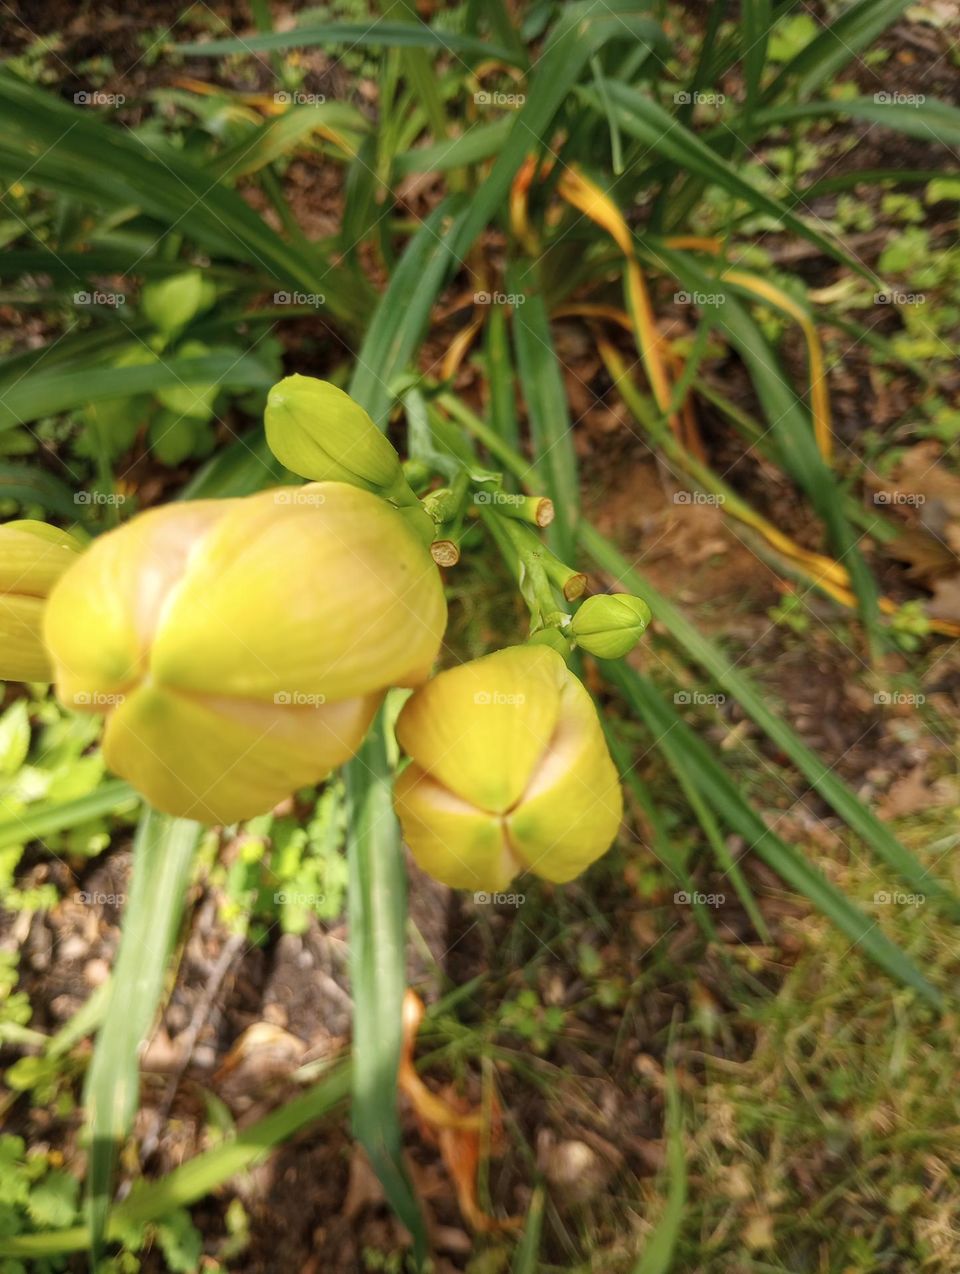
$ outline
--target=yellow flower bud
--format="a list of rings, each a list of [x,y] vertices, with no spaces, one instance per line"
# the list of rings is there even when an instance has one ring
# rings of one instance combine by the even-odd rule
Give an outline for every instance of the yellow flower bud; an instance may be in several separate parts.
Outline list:
[[[395,803],[407,842],[420,867],[450,886],[477,890],[500,890],[524,869],[555,882],[570,881],[610,847],[622,817],[622,794],[593,701],[558,653],[543,644],[510,648],[443,672],[414,693],[403,708],[396,725],[399,742],[412,759],[396,780]]]
[[[336,481],[350,483],[400,503],[415,503],[415,498],[407,486],[397,452],[362,407],[343,391],[328,382],[302,375],[291,375],[278,382],[270,391],[264,418],[267,441],[272,453],[292,472],[313,481]]]
[[[627,594],[600,594],[588,598],[580,607],[571,622],[569,629],[579,647],[600,658],[614,659],[623,657],[635,647],[651,619],[650,607],[641,598]]]
[[[103,749],[108,766],[140,789],[157,810],[208,822],[232,822],[266,811],[297,787],[316,782],[355,752],[388,686],[416,684],[428,676],[445,628],[446,609],[438,570],[397,511],[372,494],[336,482],[264,492],[247,498],[174,503],[142,514],[97,540],[53,590],[46,613],[45,636],[54,664],[59,697],[69,706],[107,715]]]
[[[81,544],[66,532],[38,521],[22,520],[0,525],[0,678],[7,680],[51,680],[51,668],[42,639],[42,619],[46,598],[52,587],[81,550]]]

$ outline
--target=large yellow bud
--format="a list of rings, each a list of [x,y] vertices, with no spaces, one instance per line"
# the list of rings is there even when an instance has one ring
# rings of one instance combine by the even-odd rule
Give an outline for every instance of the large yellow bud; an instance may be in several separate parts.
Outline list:
[[[261,813],[298,787],[317,781],[356,751],[387,687],[416,684],[428,676],[445,628],[446,608],[437,568],[400,515],[376,496],[342,483],[320,483],[227,500],[176,503],[142,514],[99,539],[60,581],[49,599],[45,628],[60,697],[68,706],[108,715],[103,743],[107,765],[135,785],[159,810],[208,822],[231,822]]]
[[[510,648],[443,672],[418,690],[405,705],[396,724],[399,742],[413,760],[396,780],[395,802],[407,843],[421,868],[450,886],[475,890],[500,891],[523,869],[555,882],[570,881],[610,847],[622,817],[622,793],[592,699],[555,650],[541,644]]]
[[[82,549],[80,543],[67,533],[38,521],[22,520],[0,525],[0,678],[5,680],[46,681],[51,679],[51,667],[42,639],[42,620],[46,597],[53,586]]]

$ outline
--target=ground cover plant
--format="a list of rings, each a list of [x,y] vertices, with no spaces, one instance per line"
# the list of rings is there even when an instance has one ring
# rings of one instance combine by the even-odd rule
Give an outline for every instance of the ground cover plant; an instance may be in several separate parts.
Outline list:
[[[959,896],[954,844],[960,480],[955,471],[960,196],[957,21],[951,6],[880,0],[824,5],[471,4],[418,7],[150,5],[136,15],[38,6],[8,19],[0,84],[4,326],[0,351],[0,870],[3,880],[0,1264],[4,1270],[713,1271],[956,1270],[957,1105],[950,1082]]]

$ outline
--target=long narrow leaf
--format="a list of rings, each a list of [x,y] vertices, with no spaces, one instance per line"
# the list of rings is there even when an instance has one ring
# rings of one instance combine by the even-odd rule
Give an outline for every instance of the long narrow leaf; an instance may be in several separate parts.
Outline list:
[[[830,805],[884,862],[915,888],[946,903],[953,915],[960,916],[960,902],[904,847],[821,758],[803,743],[792,728],[769,707],[763,694],[721,649],[683,616],[680,611],[625,559],[615,546],[586,521],[580,526],[580,542],[591,558],[629,590],[643,596],[678,645],[739,703]]]
[[[944,1006],[940,992],[925,979],[907,955],[882,932],[877,921],[869,918],[818,870],[772,831],[746,801],[705,742],[665,703],[651,681],[624,663],[603,663],[604,675],[623,692],[628,702],[642,716],[656,739],[669,731],[684,748],[689,772],[701,792],[731,829],[746,840],[748,846],[789,885],[806,898],[895,980],[911,987],[937,1008]]]
[[[392,1207],[414,1237],[417,1260],[422,1264],[426,1256],[426,1234],[419,1206],[411,1188],[402,1160],[401,1132],[397,1112],[397,1080],[402,1040],[401,1012],[406,986],[405,949],[406,905],[406,878],[399,827],[392,807],[392,771],[388,761],[383,721],[379,718],[357,756],[346,767],[349,810],[349,917],[350,959],[354,999],[353,1076],[353,1124],[355,1135],[364,1147]]]
[[[226,1141],[186,1162],[159,1180],[142,1186],[112,1211],[107,1228],[107,1239],[120,1239],[128,1235],[131,1226],[142,1226],[161,1219],[177,1209],[190,1206],[261,1160],[278,1145],[331,1112],[350,1096],[350,1066],[338,1061],[310,1090],[295,1098]],[[0,1257],[24,1257],[37,1259],[82,1250],[90,1245],[90,1229],[79,1226],[68,1229],[0,1238]]]
[[[200,825],[147,810],[134,840],[131,892],[124,914],[121,943],[112,974],[110,1002],[95,1046],[84,1090],[89,1138],[88,1201],[92,1251],[96,1258],[102,1245],[110,1205],[113,1171],[120,1145],[132,1125],[139,1097],[138,1054],[152,1026],[166,977],[167,963],[178,930]]]

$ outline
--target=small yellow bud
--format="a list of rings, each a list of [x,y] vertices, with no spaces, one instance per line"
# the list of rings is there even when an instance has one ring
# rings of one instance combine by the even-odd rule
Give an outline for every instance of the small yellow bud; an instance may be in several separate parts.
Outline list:
[[[247,498],[174,503],[142,514],[97,540],[53,590],[46,614],[45,637],[54,663],[58,695],[67,706],[107,714],[103,749],[108,766],[140,789],[157,810],[206,822],[232,822],[265,812],[296,788],[316,782],[355,752],[388,686],[413,685],[427,677],[445,631],[446,609],[438,570],[396,509],[369,493],[338,482],[264,492]]]
[[[629,594],[599,595],[588,598],[580,607],[572,619],[569,630],[580,648],[600,658],[614,659],[623,657],[635,647],[650,621],[651,613],[648,604],[640,598]]]
[[[415,503],[415,498],[407,485],[396,450],[359,404],[343,391],[328,382],[302,375],[290,375],[270,389],[264,418],[268,445],[276,457],[292,472],[312,481],[334,481],[350,483],[399,503]]]
[[[500,890],[524,869],[555,882],[570,881],[610,847],[622,817],[622,794],[593,701],[558,653],[543,644],[510,648],[446,671],[421,687],[405,704],[397,722],[398,741],[412,759],[396,780],[395,803],[407,842],[421,868],[450,886],[477,890]]]
[[[0,678],[7,680],[36,681],[51,680],[52,672],[42,638],[42,619],[46,598],[55,583],[82,549],[80,543],[66,532],[38,521],[22,520],[0,525]]]

